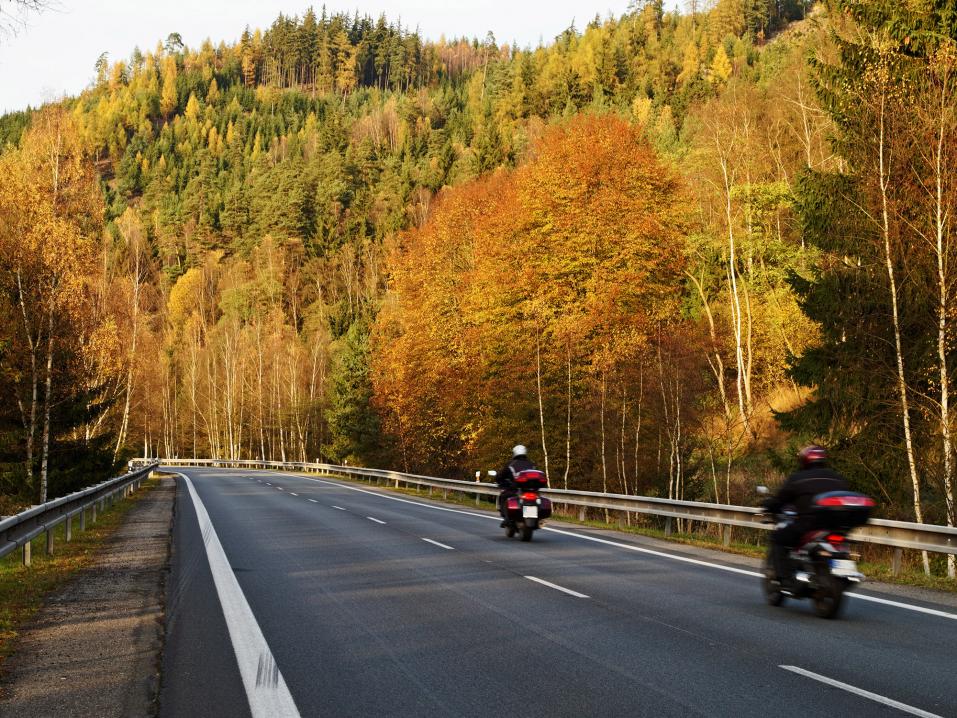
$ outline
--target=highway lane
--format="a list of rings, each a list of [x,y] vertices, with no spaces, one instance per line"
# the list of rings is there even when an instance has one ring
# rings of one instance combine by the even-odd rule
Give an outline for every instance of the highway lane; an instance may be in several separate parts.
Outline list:
[[[595,531],[540,531],[531,544],[507,540],[489,513],[436,505],[340,482],[269,472],[181,469],[190,479],[300,715],[486,715],[497,713],[580,716],[611,712],[633,715],[906,715],[900,708],[877,701],[897,701],[913,714],[957,716],[957,623],[955,610],[938,606],[944,617],[854,599],[839,622],[814,618],[806,601],[780,610],[763,605],[755,577],[587,540]],[[206,554],[193,499],[182,485],[178,494],[160,715],[252,715]],[[614,542],[641,547],[641,540],[601,531]],[[667,553],[682,557],[680,546]]]

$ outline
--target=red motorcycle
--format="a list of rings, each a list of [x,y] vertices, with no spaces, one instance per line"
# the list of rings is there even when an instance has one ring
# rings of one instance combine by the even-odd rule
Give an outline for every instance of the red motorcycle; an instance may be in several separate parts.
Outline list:
[[[534,531],[542,525],[542,521],[550,517],[552,510],[551,501],[538,493],[547,486],[547,479],[542,471],[535,469],[528,469],[520,472],[513,478],[517,489],[516,495],[506,497],[506,535],[511,538],[518,534],[522,541],[530,541]]]

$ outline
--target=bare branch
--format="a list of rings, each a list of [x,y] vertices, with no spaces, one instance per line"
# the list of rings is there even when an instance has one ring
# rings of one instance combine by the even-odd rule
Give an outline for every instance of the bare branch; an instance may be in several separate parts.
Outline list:
[[[59,10],[62,6],[59,0],[0,0],[0,37],[17,35],[18,31],[26,27],[30,16],[48,10]]]

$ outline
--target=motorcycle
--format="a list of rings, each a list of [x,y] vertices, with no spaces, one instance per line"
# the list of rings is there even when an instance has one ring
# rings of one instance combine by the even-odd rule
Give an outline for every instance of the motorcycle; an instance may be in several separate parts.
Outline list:
[[[517,474],[513,479],[518,490],[516,495],[506,497],[506,536],[512,539],[517,533],[522,541],[530,541],[534,531],[542,525],[543,521],[551,516],[552,507],[549,499],[540,495],[540,491],[547,487],[547,480],[544,473],[536,469],[528,469]]]
[[[822,618],[833,618],[838,615],[843,604],[844,593],[854,585],[863,581],[865,577],[858,569],[849,534],[852,529],[866,524],[875,503],[873,499],[858,493],[843,491],[835,491],[817,495],[812,499],[811,528],[788,554],[788,575],[779,578],[774,567],[770,545],[764,562],[762,584],[766,600],[770,606],[781,606],[788,597],[799,599],[810,598],[813,602],[815,613]],[[792,511],[786,511],[766,521],[780,528],[794,521],[797,515]]]

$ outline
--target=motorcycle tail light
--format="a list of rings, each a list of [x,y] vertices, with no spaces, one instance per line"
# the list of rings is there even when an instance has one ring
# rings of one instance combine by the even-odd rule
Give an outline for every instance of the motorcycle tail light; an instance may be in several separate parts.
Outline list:
[[[819,506],[842,507],[872,507],[876,504],[871,498],[864,496],[833,496],[823,498],[817,502]]]
[[[522,498],[526,500],[535,501],[538,497],[537,493],[532,492],[527,492],[522,494]]]
[[[829,534],[827,538],[828,543],[835,544],[842,543],[845,539],[844,535],[836,534]]]

